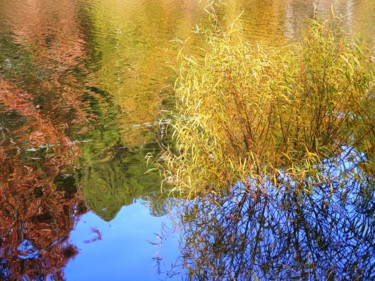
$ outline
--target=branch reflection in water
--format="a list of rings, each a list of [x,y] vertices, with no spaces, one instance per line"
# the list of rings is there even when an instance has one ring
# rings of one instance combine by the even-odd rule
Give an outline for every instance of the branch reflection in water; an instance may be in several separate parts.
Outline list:
[[[261,186],[251,180],[247,181],[248,187],[241,184],[234,185],[227,197],[217,197],[212,195],[183,203],[177,215],[183,229],[182,264],[189,270],[189,280],[373,280],[375,276],[375,229],[374,212],[375,208],[373,175],[365,174],[357,167],[367,162],[363,155],[345,149],[338,161],[330,160],[322,164],[328,179],[324,184],[315,184],[310,192],[303,192],[300,186],[320,182],[308,177],[304,183],[298,184],[292,180],[278,176],[281,183],[276,187],[271,181],[264,178]],[[342,162],[339,166],[334,164]]]

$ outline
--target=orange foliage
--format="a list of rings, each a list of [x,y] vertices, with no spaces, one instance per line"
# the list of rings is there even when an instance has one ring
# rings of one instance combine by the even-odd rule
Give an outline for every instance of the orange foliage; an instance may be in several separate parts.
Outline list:
[[[56,280],[64,280],[61,270],[66,264],[69,258],[73,257],[77,251],[74,246],[68,243],[69,234],[74,225],[79,206],[84,206],[82,195],[78,193],[73,175],[67,174],[66,167],[73,167],[73,160],[80,155],[79,148],[71,144],[71,140],[64,133],[64,129],[53,124],[51,120],[42,115],[33,105],[31,101],[31,95],[0,78],[0,103],[5,108],[5,112],[17,112],[21,118],[27,118],[27,122],[12,130],[7,129],[1,139],[0,154],[0,232],[1,244],[0,259],[6,262],[6,267],[11,274],[10,279],[20,278],[26,276],[31,279],[43,276],[51,275]],[[70,179],[69,185],[65,187],[59,187],[56,183],[56,179],[63,176]],[[48,153],[41,151],[41,147],[47,147]],[[27,155],[34,152],[39,151],[37,155]],[[52,157],[47,154],[51,153]]]

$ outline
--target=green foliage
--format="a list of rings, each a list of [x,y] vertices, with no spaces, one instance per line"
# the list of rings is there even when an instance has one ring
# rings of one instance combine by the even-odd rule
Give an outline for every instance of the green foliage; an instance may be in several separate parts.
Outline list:
[[[261,189],[266,179],[277,186],[281,179],[287,178],[290,185],[296,186],[303,182],[304,189],[310,189],[310,183],[324,183],[330,175],[325,175],[320,164],[326,159],[340,158],[343,152],[361,147],[366,154],[373,153],[374,141],[366,139],[374,129],[374,64],[371,60],[371,53],[362,41],[349,38],[340,27],[340,21],[335,17],[323,22],[314,20],[302,41],[279,48],[263,47],[241,41],[241,34],[236,31],[224,32],[211,12],[214,24],[212,29],[202,32],[207,44],[203,56],[181,55],[181,63],[175,87],[177,106],[176,122],[173,126],[176,145],[176,151],[166,150],[160,159],[166,181],[176,191],[189,198],[208,193],[226,193],[238,180],[248,187],[250,179],[255,179],[255,186]],[[368,154],[366,160],[374,157]]]
[[[154,216],[163,214],[164,210],[165,200],[160,193],[160,175],[155,171],[148,171],[149,168],[145,162],[145,153],[141,150],[129,150],[125,148],[120,148],[115,146],[105,151],[97,157],[89,160],[81,171],[80,184],[86,201],[90,208],[94,212],[106,221],[111,221],[117,214],[123,206],[129,205],[139,199],[147,200],[150,210]]]

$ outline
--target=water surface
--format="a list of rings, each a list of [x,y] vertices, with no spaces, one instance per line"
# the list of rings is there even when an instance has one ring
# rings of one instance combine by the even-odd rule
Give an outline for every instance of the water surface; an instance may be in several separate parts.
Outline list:
[[[185,229],[185,247],[179,248],[179,230],[165,241],[163,225],[173,226],[168,215],[172,200],[160,192],[160,179],[157,172],[149,172],[145,157],[147,153],[157,153],[164,133],[157,124],[164,109],[173,109],[173,85],[178,47],[174,41],[190,39],[190,44],[200,45],[200,39],[193,36],[191,30],[205,21],[204,5],[192,0],[93,0],[29,0],[0,1],[0,278],[5,280],[130,280],[187,279],[187,270],[171,265],[185,263],[181,253],[191,254],[190,237],[204,238],[194,235],[195,223],[200,221],[199,211],[195,213],[197,219],[180,222]],[[375,2],[371,0],[343,0],[311,1],[294,0],[240,1],[230,0],[219,16],[233,18],[243,11],[244,36],[250,41],[276,45],[299,37],[314,14],[323,17],[330,13],[332,4],[336,14],[342,15],[345,28],[352,34],[361,33],[368,42],[375,43]],[[219,256],[208,247],[207,256],[214,259],[220,269],[220,257],[230,256],[233,249],[224,248]],[[365,234],[362,239],[353,239],[367,245],[367,253],[373,253],[374,237]],[[303,235],[308,240],[315,235],[299,234],[285,229],[285,236]],[[313,230],[319,229],[319,224],[310,218]],[[229,268],[234,271],[245,263],[238,263]],[[350,224],[349,215],[343,214],[343,220]],[[246,259],[247,249],[237,260]],[[215,280],[210,277],[201,275],[202,280]],[[373,226],[365,226],[364,231],[371,231]],[[263,218],[248,217],[256,222]],[[329,252],[321,250],[317,255],[323,255]],[[293,219],[300,219],[300,210]],[[255,208],[254,202],[245,208]],[[370,266],[374,263],[363,258]],[[272,243],[280,241],[271,237]],[[214,230],[222,229],[217,224]],[[315,263],[320,261],[315,255]],[[205,246],[207,241],[200,241]]]

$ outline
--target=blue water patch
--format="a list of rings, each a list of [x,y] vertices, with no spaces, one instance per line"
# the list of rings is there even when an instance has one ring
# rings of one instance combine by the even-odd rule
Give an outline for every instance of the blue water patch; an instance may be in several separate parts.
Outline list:
[[[92,212],[83,215],[70,235],[70,242],[77,246],[79,252],[77,256],[69,262],[65,269],[65,276],[67,281],[104,280],[118,281],[129,280],[135,281],[154,280],[162,280],[166,277],[165,273],[177,259],[179,254],[179,233],[172,234],[166,238],[163,232],[163,228],[171,223],[167,216],[157,217],[152,216],[144,201],[138,201],[134,204],[129,206],[123,207],[114,219],[109,222],[103,220]],[[175,278],[170,278],[167,280],[182,280]]]
[[[17,248],[18,253],[18,257],[21,259],[34,259],[38,258],[39,254],[39,252],[37,248],[33,245],[31,241],[24,239],[21,243]]]

